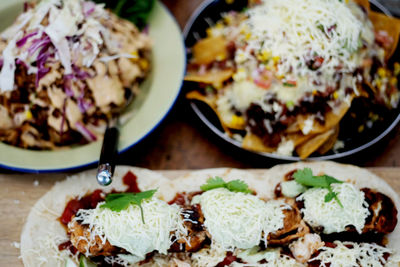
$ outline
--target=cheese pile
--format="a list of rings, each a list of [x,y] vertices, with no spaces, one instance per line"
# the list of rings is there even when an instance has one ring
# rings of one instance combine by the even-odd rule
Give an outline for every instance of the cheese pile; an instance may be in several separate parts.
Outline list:
[[[343,206],[342,208],[334,198],[328,202],[325,201],[325,196],[329,193],[328,189],[322,188],[311,188],[298,197],[297,200],[304,201],[304,208],[300,210],[304,215],[304,219],[310,226],[315,227],[323,226],[324,228],[323,232],[327,234],[345,231],[346,230],[346,226],[353,225],[360,235],[365,224],[366,219],[369,215],[368,204],[365,200],[363,192],[358,189],[353,185],[349,183],[343,183],[341,184],[332,184],[332,191],[337,194],[337,196]]]
[[[342,64],[344,72],[352,71],[356,66],[352,53],[360,48],[360,41],[363,25],[352,13],[345,1],[325,0],[305,0],[301,1],[295,0],[264,0],[262,4],[248,10],[249,19],[245,23],[250,30],[251,36],[248,42],[249,47],[255,49],[259,48],[263,51],[272,53],[272,57],[279,57],[279,61],[277,73],[282,76],[290,72],[293,79],[299,76],[308,76],[317,79],[316,72],[308,68],[306,61],[316,55],[325,59],[319,70],[327,77],[332,77],[338,65]]]
[[[162,254],[166,254],[172,244],[171,235],[173,231],[177,239],[188,234],[184,228],[180,208],[176,205],[169,205],[165,202],[155,197],[142,201],[143,214],[145,223],[143,223],[140,208],[136,205],[130,205],[127,209],[117,212],[111,210],[107,208],[100,208],[104,202],[99,203],[95,209],[83,210],[79,210],[74,220],[78,221],[82,224],[87,224],[89,228],[91,240],[87,240],[89,245],[94,244],[96,236],[102,239],[103,243],[107,240],[113,245],[124,249],[131,254],[129,262],[137,262],[146,258],[146,254],[156,250]]]
[[[307,92],[320,91],[324,93],[329,86],[336,89],[335,99],[350,101],[345,92],[345,88],[351,88],[358,95],[357,85],[362,79],[361,75],[353,75],[354,71],[362,65],[363,60],[376,56],[383,59],[378,52],[379,48],[374,44],[374,33],[371,23],[358,5],[351,1],[321,0],[264,0],[260,3],[250,8],[246,12],[247,17],[238,25],[234,24],[223,28],[216,25],[210,33],[214,36],[223,35],[229,40],[234,40],[236,47],[235,56],[236,72],[233,76],[234,84],[221,97],[226,98],[223,102],[228,102],[238,110],[243,112],[249,107],[250,103],[257,103],[268,113],[274,108],[262,101],[265,94],[274,94],[281,103],[288,103],[292,106],[297,105]],[[277,80],[264,82],[260,75],[274,76]],[[233,20],[226,14],[225,21]],[[367,49],[361,49],[363,45],[367,45]],[[224,114],[221,106],[220,114]]]
[[[235,248],[246,249],[251,248],[259,244],[262,239],[267,246],[266,238],[268,234],[277,231],[283,227],[283,221],[284,217],[283,210],[289,207],[281,201],[277,201],[273,200],[266,202],[251,194],[238,193],[232,192],[224,188],[220,188],[205,192],[197,198],[192,199],[195,202],[199,202],[201,206],[205,219],[204,225],[212,238],[213,246],[216,244],[226,250],[232,250]]]
[[[392,251],[386,248],[375,244],[363,243],[345,242],[335,241],[336,248],[326,247],[321,248],[321,253],[316,257],[310,260],[311,263],[316,260],[321,261],[320,266],[326,266],[328,263],[330,267],[350,266],[384,266],[384,263],[386,263],[385,254],[390,254]]]

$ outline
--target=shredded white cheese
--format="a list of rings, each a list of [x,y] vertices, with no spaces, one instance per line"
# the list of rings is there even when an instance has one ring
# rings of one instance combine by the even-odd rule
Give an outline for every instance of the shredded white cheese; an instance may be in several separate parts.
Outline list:
[[[241,259],[247,263],[242,263],[234,262],[229,266],[234,267],[243,267],[252,266],[265,267],[286,266],[293,266],[291,267],[299,266],[303,266],[292,258],[286,255],[280,253],[279,249],[268,249],[264,251],[257,252],[257,246],[255,248],[243,251],[238,253],[237,257]],[[258,263],[263,260],[267,263]]]
[[[313,188],[308,190],[298,197],[297,200],[304,201],[304,208],[300,210],[304,214],[304,219],[311,227],[324,227],[323,232],[326,234],[341,232],[346,230],[346,226],[354,226],[358,233],[361,233],[365,223],[365,221],[369,214],[368,205],[364,197],[364,193],[358,189],[353,185],[349,183],[344,183],[340,184],[331,184],[333,192],[337,193],[337,196],[343,206],[342,208],[335,199],[325,203],[325,196],[329,193],[328,189],[320,188]]]
[[[130,261],[136,262],[145,259],[147,253],[157,251],[162,254],[166,254],[172,244],[171,235],[173,231],[177,239],[187,234],[180,215],[181,209],[176,205],[169,205],[163,201],[154,197],[142,202],[145,223],[143,225],[140,209],[137,205],[131,205],[126,209],[119,212],[112,211],[109,209],[100,207],[103,203],[99,203],[95,209],[78,211],[77,216],[73,219],[78,221],[82,224],[87,224],[89,228],[91,240],[88,240],[89,244],[94,242],[96,236],[100,237],[104,244],[106,240],[113,245],[124,249],[131,254]]]
[[[265,202],[253,195],[249,194],[231,192],[223,187],[205,192],[200,196],[199,200],[205,219],[204,225],[212,238],[213,245],[217,244],[226,250],[231,250],[235,248],[247,249],[255,246],[259,244],[261,240],[266,241],[268,234],[282,228],[284,216],[282,210],[288,208],[285,204],[279,201],[273,201]]]
[[[319,255],[308,261],[310,262],[318,260],[321,262],[320,265],[322,267],[330,266],[331,267],[347,267],[370,266],[378,267],[381,266],[385,266],[386,261],[384,257],[385,253],[391,253],[391,250],[373,243],[364,243],[344,242],[336,241],[333,243],[337,246],[335,248],[327,247],[322,247]]]
[[[344,1],[318,0],[288,0],[284,1],[278,0],[263,0],[262,4],[248,10],[249,19],[245,22],[253,36],[249,41],[249,46],[268,50],[280,59],[278,66],[278,74],[285,75],[290,72],[295,76],[306,76],[318,78],[316,72],[308,68],[306,62],[314,55],[322,56],[325,60],[320,69],[327,77],[332,77],[339,63],[343,64],[344,71],[352,70],[355,66],[355,59],[351,57],[352,52],[358,50],[360,37],[363,29],[363,24],[353,14]]]

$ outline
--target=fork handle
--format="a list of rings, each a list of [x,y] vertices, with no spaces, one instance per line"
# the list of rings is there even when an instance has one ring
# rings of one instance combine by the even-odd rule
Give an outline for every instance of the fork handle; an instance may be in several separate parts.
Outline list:
[[[104,136],[100,157],[98,165],[97,176],[97,180],[99,184],[105,186],[111,184],[115,168],[115,163],[117,155],[117,151],[119,135],[119,129],[115,126],[111,127],[107,127]]]

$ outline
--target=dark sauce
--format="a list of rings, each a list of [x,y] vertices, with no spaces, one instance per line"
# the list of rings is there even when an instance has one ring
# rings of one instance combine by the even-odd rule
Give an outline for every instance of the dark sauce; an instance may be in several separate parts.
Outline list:
[[[58,244],[58,248],[60,251],[64,250],[68,250],[74,255],[79,251],[72,245],[71,240],[70,242],[69,240],[65,242],[60,244],[59,246]]]
[[[63,227],[67,229],[68,224],[80,209],[92,209],[96,208],[97,204],[105,200],[106,193],[100,189],[98,189],[87,195],[82,198],[75,198],[69,201],[66,206],[59,220]],[[123,178],[123,182],[128,188],[123,192],[137,193],[142,191],[138,188],[137,180],[137,176],[130,171],[125,174]],[[68,250],[74,255],[78,253],[78,251],[69,240],[65,242],[58,245],[58,249],[61,251],[64,250]],[[100,256],[92,259],[99,266],[110,266],[117,267],[121,265],[116,264],[112,265],[108,264],[104,261],[104,257]],[[112,193],[123,193],[114,190],[113,189]]]
[[[76,198],[69,201],[66,206],[63,212],[61,217],[59,219],[62,224],[66,226],[71,220],[74,215],[81,209],[95,209],[98,203],[104,201],[106,194],[102,190],[98,189],[80,199]],[[128,189],[125,192],[137,193],[142,191],[138,187],[137,180],[137,176],[130,171],[125,174],[123,178],[123,184],[127,185]],[[120,193],[122,192],[113,191],[113,193]]]
[[[128,187],[128,188],[125,192],[137,193],[141,192],[141,191],[138,186],[137,181],[137,176],[133,173],[129,171],[128,174],[127,172],[123,178],[123,184],[127,185]]]
[[[229,266],[229,265],[237,260],[237,257],[232,254],[232,252],[227,252],[226,256],[222,262],[218,263],[216,267],[218,267]]]

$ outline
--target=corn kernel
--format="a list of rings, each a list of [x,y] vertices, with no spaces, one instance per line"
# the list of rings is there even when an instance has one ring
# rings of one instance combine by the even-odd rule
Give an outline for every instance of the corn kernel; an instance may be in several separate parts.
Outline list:
[[[400,73],[400,63],[396,62],[395,64],[394,62],[394,76],[398,76]]]
[[[382,87],[382,80],[380,79],[376,79],[375,82],[377,87],[380,88]]]
[[[378,71],[377,72],[379,76],[383,78],[384,77],[386,77],[386,73],[387,74],[385,69],[383,68],[378,68]]]
[[[232,117],[232,122],[231,120],[232,126],[233,127],[242,127],[245,123],[244,118],[240,116],[234,115]]]
[[[336,99],[338,99],[339,95],[337,91],[336,90],[333,94],[333,98]]]
[[[213,33],[212,28],[207,28],[206,31],[208,37],[212,37],[213,35]]]
[[[145,59],[140,59],[139,62],[140,67],[144,70],[147,70],[149,66],[149,64],[147,60]]]
[[[27,110],[25,114],[26,115],[26,119],[29,120],[33,118],[33,116],[30,110]]]
[[[224,21],[229,25],[233,23],[233,19],[231,15],[227,15],[225,16],[224,17]]]
[[[360,125],[358,128],[358,132],[360,133],[365,130],[363,129],[365,128],[364,125]]]
[[[274,63],[278,63],[280,59],[280,57],[278,56],[274,56],[272,59]]]
[[[129,54],[132,56],[131,61],[137,61],[139,57],[139,55],[137,51],[134,51]]]
[[[312,94],[315,95],[317,94],[317,90],[313,90]]]
[[[272,53],[270,51],[263,49],[259,55],[259,59],[262,61],[266,61],[270,58]]]
[[[389,82],[390,82],[390,85],[395,86],[397,85],[398,81],[396,77],[392,77]]]
[[[217,29],[223,29],[224,27],[223,23],[219,22],[215,25],[216,30]]]
[[[247,40],[247,41],[251,39],[252,35],[251,33],[246,33],[245,36],[245,40]]]

